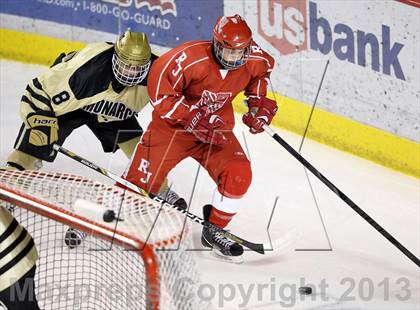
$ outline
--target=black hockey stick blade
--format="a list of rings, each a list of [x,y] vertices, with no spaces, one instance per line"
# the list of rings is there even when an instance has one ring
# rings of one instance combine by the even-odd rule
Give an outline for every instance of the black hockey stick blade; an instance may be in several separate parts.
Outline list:
[[[364,211],[355,203],[322,174],[313,166],[300,154],[294,149],[284,140],[268,126],[264,124],[264,130],[275,140],[281,145],[294,157],[317,177],[321,181],[340,198],[358,214],[368,223],[384,237],[396,247],[407,257],[415,264],[420,268],[420,261],[418,257],[417,257],[405,247],[386,230]]]
[[[260,254],[264,254],[264,248],[263,244],[257,244],[250,242],[235,235],[223,229],[218,227],[188,211],[165,201],[165,200],[155,195],[147,193],[147,192],[134,184],[114,174],[103,168],[102,168],[86,159],[56,144],[53,145],[54,150],[61,153],[82,164],[96,171],[101,174],[106,176],[115,181],[127,187],[141,195],[152,198],[155,201],[161,203],[165,206],[175,209],[180,212],[184,214],[189,218],[194,221],[204,226],[214,227],[226,237]]]
[[[174,205],[170,204],[163,199],[155,195],[151,194],[149,196],[155,201],[162,203],[168,206],[176,209],[180,212],[184,214],[189,218],[194,221],[204,226],[213,228],[219,231],[224,237],[228,238],[237,243],[249,249],[261,254],[265,254],[264,245],[259,243],[255,243],[248,241],[229,232],[193,214],[186,210]]]

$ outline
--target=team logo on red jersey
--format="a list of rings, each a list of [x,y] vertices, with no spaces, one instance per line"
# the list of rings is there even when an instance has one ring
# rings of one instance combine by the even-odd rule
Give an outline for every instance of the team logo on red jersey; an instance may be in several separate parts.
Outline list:
[[[258,0],[258,32],[263,37],[282,54],[289,54],[305,50],[307,49],[307,37],[306,33],[307,25],[307,6],[306,1],[286,0]]]
[[[206,90],[204,90],[202,94],[201,99],[195,104],[197,107],[201,107],[206,106],[209,112],[209,113],[213,113],[222,108],[230,97],[232,96],[232,92],[224,92],[216,93]]]

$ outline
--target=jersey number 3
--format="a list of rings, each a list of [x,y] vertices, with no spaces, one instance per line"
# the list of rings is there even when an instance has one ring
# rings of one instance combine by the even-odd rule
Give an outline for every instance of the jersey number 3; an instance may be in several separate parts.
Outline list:
[[[173,76],[177,76],[180,72],[182,70],[182,66],[181,63],[187,59],[187,56],[185,52],[182,52],[180,56],[176,59],[175,60],[176,64],[177,62],[177,67],[172,70],[172,72]]]

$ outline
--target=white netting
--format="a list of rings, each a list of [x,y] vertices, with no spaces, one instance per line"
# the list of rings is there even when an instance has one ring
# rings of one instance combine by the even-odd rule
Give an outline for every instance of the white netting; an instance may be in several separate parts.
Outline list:
[[[36,292],[41,309],[122,309],[203,309],[208,309],[209,305],[204,303],[196,296],[199,278],[192,252],[187,250],[192,248],[188,222],[178,211],[171,209],[149,199],[122,189],[78,176],[60,173],[0,171],[0,203],[9,207],[18,221],[24,226],[33,237],[40,256],[37,266],[36,283]],[[104,210],[112,210],[124,221],[110,224],[97,220],[92,229],[78,220],[74,205],[80,199],[96,204]],[[70,216],[70,220],[57,219],[56,216],[42,213],[35,207],[30,208],[35,212],[16,207],[17,203],[5,203],[6,198],[10,202],[10,190],[22,197],[46,205],[61,212],[65,210]],[[78,247],[71,249],[64,244],[64,237],[67,229],[75,223],[80,223],[79,229],[89,234]],[[114,232],[113,242],[105,239],[99,232],[101,227]]]

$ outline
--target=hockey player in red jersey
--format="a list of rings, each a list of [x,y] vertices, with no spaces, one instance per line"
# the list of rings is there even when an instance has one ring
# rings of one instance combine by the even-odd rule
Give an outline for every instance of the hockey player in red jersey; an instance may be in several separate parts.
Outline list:
[[[252,40],[252,32],[244,20],[238,15],[220,17],[213,28],[213,41],[195,41],[187,42],[167,52],[154,62],[148,78],[148,92],[154,109],[151,123],[138,145],[130,165],[125,173],[125,178],[152,193],[157,193],[162,182],[172,168],[185,158],[192,157],[204,167],[217,185],[217,191],[212,205],[207,205],[203,207],[204,218],[219,227],[225,227],[238,211],[243,197],[251,184],[252,175],[250,163],[232,130],[234,126],[234,115],[232,101],[239,92],[244,91],[249,111],[241,118],[253,134],[262,132],[264,123],[269,125],[277,110],[276,102],[266,97],[269,78],[275,61]],[[237,262],[244,249],[238,244],[227,239],[214,230],[203,227],[202,242],[205,247],[213,248],[217,254]]]

